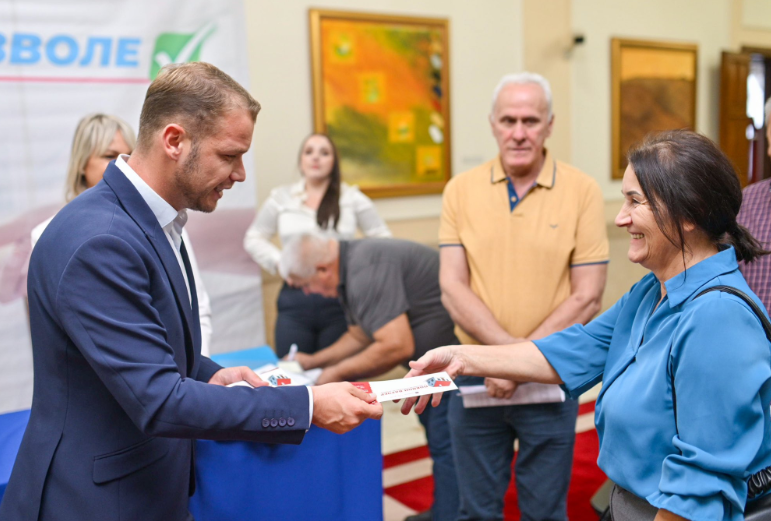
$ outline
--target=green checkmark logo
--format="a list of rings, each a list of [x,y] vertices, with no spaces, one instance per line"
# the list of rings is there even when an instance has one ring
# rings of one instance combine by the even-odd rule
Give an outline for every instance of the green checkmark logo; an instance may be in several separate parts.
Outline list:
[[[194,33],[190,34],[168,33],[163,33],[156,39],[152,57],[150,76],[151,80],[155,79],[158,73],[163,66],[172,63],[182,63],[198,61],[200,57],[200,53],[203,43],[216,31],[216,25],[212,22],[205,25]]]

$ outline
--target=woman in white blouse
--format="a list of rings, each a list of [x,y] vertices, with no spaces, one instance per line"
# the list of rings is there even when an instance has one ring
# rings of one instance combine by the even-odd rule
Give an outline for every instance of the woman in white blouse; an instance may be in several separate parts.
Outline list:
[[[77,126],[73,140],[67,174],[65,199],[68,203],[87,189],[92,187],[101,181],[108,164],[120,155],[132,153],[136,143],[136,137],[130,126],[118,116],[97,113],[88,115],[81,119]],[[201,353],[209,357],[212,331],[210,300],[202,281],[193,249],[187,233],[183,228],[182,237],[186,244],[196,286],[199,308],[199,319],[201,327]],[[35,227],[31,232],[31,240],[33,248],[52,219],[53,216]]]
[[[283,243],[293,235],[315,231],[325,232],[343,240],[354,239],[357,228],[367,237],[391,237],[390,230],[379,216],[370,199],[355,187],[342,183],[337,150],[328,136],[314,133],[304,141],[300,151],[299,163],[302,179],[295,183],[275,188],[259,210],[245,237],[244,246],[255,261],[265,270],[275,275],[281,251],[269,241],[277,234]],[[338,300],[317,295],[305,295],[301,290],[284,283],[277,301],[278,314],[275,330],[275,348],[279,358],[288,353],[291,344],[297,344],[299,351],[311,353],[329,346],[347,330],[345,316]]]

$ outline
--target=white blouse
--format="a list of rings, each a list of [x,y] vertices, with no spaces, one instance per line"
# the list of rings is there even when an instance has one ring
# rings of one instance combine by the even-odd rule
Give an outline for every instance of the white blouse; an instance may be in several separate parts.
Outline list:
[[[296,183],[275,188],[259,210],[244,239],[244,248],[262,268],[271,273],[276,273],[281,254],[280,250],[269,241],[277,233],[283,245],[290,237],[298,234],[324,231],[342,240],[352,240],[358,227],[366,237],[391,237],[391,233],[384,221],[379,216],[371,200],[356,187],[341,183],[340,206],[340,216],[336,230],[331,225],[325,230],[321,229],[317,222],[317,212],[304,204],[307,199],[304,179]]]

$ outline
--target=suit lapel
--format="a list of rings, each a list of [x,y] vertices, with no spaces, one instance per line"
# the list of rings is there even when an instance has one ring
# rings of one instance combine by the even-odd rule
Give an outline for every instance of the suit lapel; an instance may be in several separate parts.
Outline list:
[[[170,244],[157,219],[147,204],[136,189],[115,164],[111,161],[104,175],[104,180],[115,193],[124,209],[144,232],[159,258],[168,277],[178,307],[183,319],[185,331],[185,345],[183,350],[174,349],[174,359],[182,375],[186,377],[189,373],[188,368],[193,366],[194,358],[194,341],[193,328],[194,322],[186,285],[178,262]]]

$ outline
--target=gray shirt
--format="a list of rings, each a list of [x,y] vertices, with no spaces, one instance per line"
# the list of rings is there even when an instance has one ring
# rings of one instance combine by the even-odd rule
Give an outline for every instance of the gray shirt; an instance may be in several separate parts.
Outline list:
[[[415,360],[432,348],[459,343],[454,334],[454,324],[441,302],[441,292],[439,284],[439,252],[423,245],[404,240],[369,238],[352,241],[340,241],[340,282],[338,293],[349,324],[359,326],[371,339],[376,331],[400,315],[406,313],[415,342],[415,352],[411,359]]]

